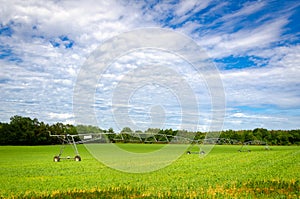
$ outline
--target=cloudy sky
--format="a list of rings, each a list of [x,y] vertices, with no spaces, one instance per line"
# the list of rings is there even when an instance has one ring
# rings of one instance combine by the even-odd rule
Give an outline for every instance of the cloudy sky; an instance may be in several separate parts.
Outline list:
[[[257,127],[272,129],[300,129],[300,34],[300,2],[292,0],[282,1],[277,0],[245,1],[215,1],[209,0],[193,1],[58,1],[10,1],[0,0],[1,5],[0,10],[0,122],[9,122],[10,117],[15,115],[28,116],[49,123],[61,122],[66,123],[75,123],[73,98],[78,76],[92,53],[105,42],[126,32],[149,27],[165,28],[184,35],[196,42],[218,69],[218,74],[223,83],[226,104],[223,129],[253,129]],[[198,130],[209,130],[212,118],[212,97],[204,78],[201,78],[186,60],[163,49],[142,49],[131,52],[126,52],[98,75],[97,84],[94,90],[92,115],[96,116],[98,126],[107,129],[111,127],[118,131],[126,125],[123,119],[129,119],[128,124],[143,130],[149,127],[170,128],[180,128],[180,123],[184,121],[183,103],[175,92],[183,85],[177,82],[186,82],[197,100],[198,110],[190,110],[193,119],[196,114],[198,119],[189,122],[197,125]],[[134,81],[138,82],[142,71],[148,71],[150,80],[156,69],[150,70],[147,66],[160,68],[158,72],[166,71],[166,74],[158,74],[171,84],[179,87],[158,84],[153,77],[153,82],[134,84],[136,87],[133,93],[125,94],[123,87],[130,84]],[[121,104],[113,97],[122,95],[126,95],[126,104]],[[126,113],[128,117],[121,115]]]

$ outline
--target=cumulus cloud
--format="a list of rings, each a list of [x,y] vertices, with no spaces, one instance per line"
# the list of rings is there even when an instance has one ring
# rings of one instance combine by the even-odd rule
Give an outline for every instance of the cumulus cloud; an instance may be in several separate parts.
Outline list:
[[[300,64],[300,51],[299,46],[292,46],[288,47],[281,47],[273,48],[271,53],[269,50],[263,53],[266,56],[271,56],[267,67],[260,68],[252,67],[240,70],[224,71],[222,74],[222,78],[225,86],[227,103],[229,107],[233,107],[236,105],[257,108],[261,108],[265,110],[265,113],[258,113],[263,115],[270,114],[270,116],[259,116],[254,111],[254,115],[245,117],[244,113],[238,113],[231,115],[235,117],[241,116],[241,118],[262,119],[264,120],[256,120],[255,123],[260,123],[266,127],[270,128],[274,128],[273,123],[277,121],[276,127],[281,125],[283,120],[292,119],[289,122],[296,120],[296,115],[299,115],[298,111],[300,104],[299,105],[300,100],[298,84],[299,84],[298,75],[300,71],[299,62]],[[290,128],[298,128],[296,123],[290,124]],[[270,106],[274,107],[272,112],[267,113]],[[288,113],[292,115],[292,117],[288,116]],[[232,117],[229,121],[233,121]]]
[[[300,50],[299,45],[287,48],[285,46],[282,50],[282,47],[274,48],[272,53],[274,57],[280,57],[280,61],[271,59],[267,67],[259,68],[254,67],[241,70],[225,71],[223,72],[222,77],[227,90],[228,101],[237,102],[240,104],[273,104],[282,107],[295,107],[299,106],[299,98],[297,85],[298,79],[298,73],[300,70],[298,63],[300,62]]]
[[[254,118],[258,118],[263,126],[272,127],[297,128],[299,115],[299,77],[300,50],[297,41],[297,33],[289,31],[292,17],[300,3],[274,4],[268,1],[247,2],[234,6],[229,2],[217,3],[209,0],[201,1],[170,1],[147,3],[143,2],[101,1],[2,1],[0,11],[0,60],[1,120],[6,122],[13,114],[28,115],[49,122],[73,122],[73,92],[79,72],[92,51],[96,49],[100,44],[118,34],[137,28],[153,26],[171,28],[190,36],[214,59],[222,60],[230,56],[234,58],[249,57],[250,66],[246,68],[220,69],[225,90],[228,110],[226,128],[250,128],[261,124]],[[95,95],[96,102],[91,109],[96,112],[104,128],[109,128],[115,120],[111,114],[113,92],[121,81],[129,86],[148,77],[143,73],[134,78],[127,78],[129,73],[148,64],[170,67],[190,85],[198,100],[200,113],[200,121],[199,128],[206,130],[211,118],[211,106],[210,95],[203,75],[216,75],[205,73],[199,76],[195,70],[181,58],[165,52],[141,50],[121,57],[106,70],[97,84]],[[137,119],[145,113],[144,119],[136,122],[146,126],[151,110],[151,99],[147,94],[148,89],[131,98],[137,105],[139,100],[145,103],[137,107],[129,106],[132,119]],[[169,104],[165,105],[165,115],[170,119],[165,127],[175,127],[180,118],[175,116],[178,111],[176,101],[169,100]],[[157,73],[155,76],[179,85],[172,77]],[[83,83],[88,88],[92,82],[87,75]],[[265,114],[254,111],[256,107],[263,108]],[[167,96],[160,95],[164,102],[168,102]],[[124,104],[115,104],[115,108],[122,108]],[[282,112],[289,121],[282,120]],[[239,107],[250,107],[251,111]],[[274,125],[275,120],[279,125]],[[164,41],[165,37],[159,38]]]

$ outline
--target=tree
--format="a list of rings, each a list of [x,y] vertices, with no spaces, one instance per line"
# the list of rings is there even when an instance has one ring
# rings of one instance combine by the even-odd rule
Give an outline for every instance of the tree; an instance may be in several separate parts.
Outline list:
[[[124,127],[121,131],[121,133],[132,133],[133,131],[128,127]]]
[[[115,142],[116,135],[113,129],[114,128],[109,128],[108,131],[109,134],[107,136],[110,142]]]

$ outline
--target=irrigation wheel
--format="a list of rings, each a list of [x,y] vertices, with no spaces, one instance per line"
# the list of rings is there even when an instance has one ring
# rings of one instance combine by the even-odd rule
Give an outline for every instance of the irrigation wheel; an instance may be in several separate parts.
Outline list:
[[[81,161],[81,157],[78,155],[76,155],[74,159],[76,161]]]
[[[53,161],[55,162],[59,162],[60,161],[60,157],[58,156],[54,156]]]

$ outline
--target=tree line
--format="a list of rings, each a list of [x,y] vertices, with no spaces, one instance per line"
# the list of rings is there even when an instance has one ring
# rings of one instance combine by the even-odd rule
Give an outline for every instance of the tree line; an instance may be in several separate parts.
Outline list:
[[[56,137],[50,137],[49,133],[54,134],[62,135],[67,133],[68,134],[77,134],[76,127],[72,125],[60,123],[56,123],[51,125],[39,121],[36,118],[32,119],[29,117],[24,117],[16,115],[10,118],[10,123],[0,123],[0,145],[45,145],[58,144],[62,142]]]
[[[197,141],[205,139],[207,132],[189,132],[185,130],[161,129],[154,129],[150,128],[145,131],[133,131],[128,127],[124,127],[120,133],[115,133],[113,129],[111,128],[107,130],[94,126],[88,125],[79,125],[75,126],[70,124],[56,123],[51,125],[39,121],[36,118],[32,119],[29,117],[24,117],[16,115],[10,118],[10,123],[4,123],[0,122],[0,145],[46,145],[59,144],[62,142],[56,137],[51,137],[49,133],[56,135],[64,135],[66,134],[75,135],[79,133],[91,134],[104,133],[109,133],[107,136],[109,142],[130,142],[135,138],[137,142],[143,142],[143,140],[137,140],[134,135],[138,134],[142,135],[147,133],[158,134],[157,136],[152,138],[162,142],[172,139],[173,136],[180,135],[185,135]],[[248,141],[259,140],[263,141],[270,145],[300,145],[300,129],[294,130],[268,130],[264,128],[256,128],[253,130],[227,130],[220,132],[220,138],[234,140],[240,143],[243,143]],[[78,137],[75,141],[80,141]]]

